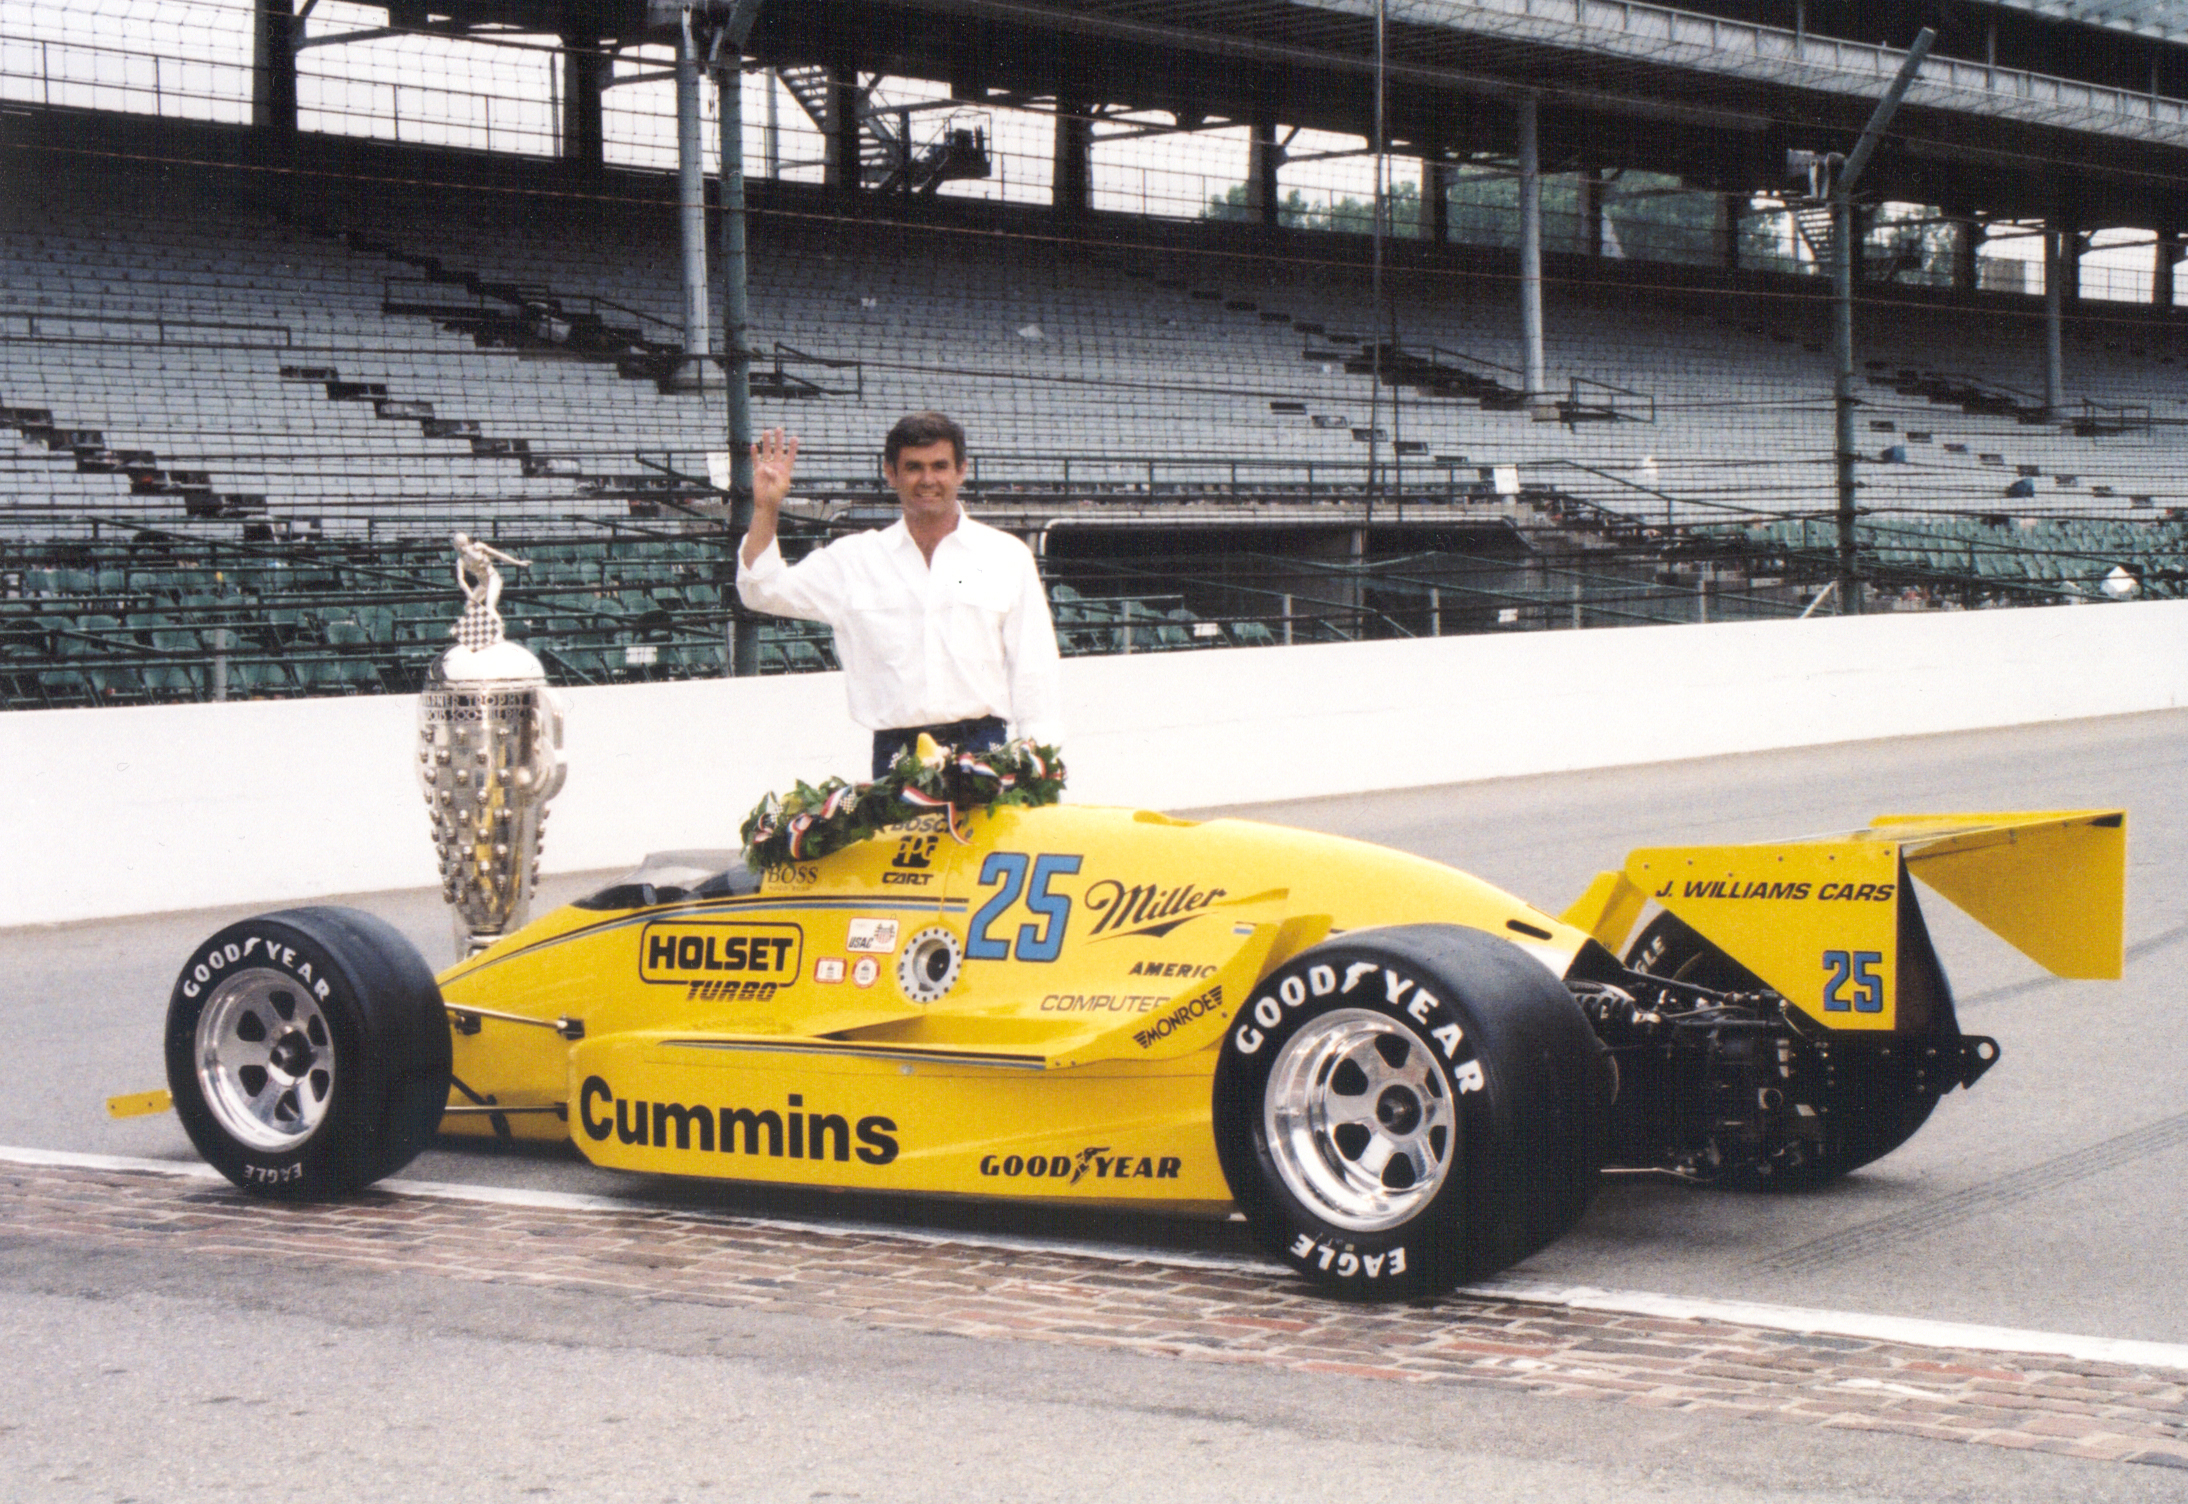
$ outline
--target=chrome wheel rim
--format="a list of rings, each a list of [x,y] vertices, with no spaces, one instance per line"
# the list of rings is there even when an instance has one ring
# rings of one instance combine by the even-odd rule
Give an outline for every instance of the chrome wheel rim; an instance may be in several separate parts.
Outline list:
[[[221,1128],[233,1139],[255,1150],[278,1152],[299,1147],[326,1117],[334,1085],[335,1051],[327,1018],[307,989],[285,973],[259,967],[231,974],[210,996],[199,1016],[195,1039],[196,1076],[205,1105]]]
[[[1445,1077],[1422,1039],[1383,1015],[1360,1009],[1335,1010],[1308,1023],[1283,1046],[1273,1063],[1263,1103],[1268,1149],[1284,1185],[1307,1209],[1328,1223],[1351,1231],[1376,1232],[1402,1224],[1433,1200],[1450,1174],[1455,1138],[1454,1106]]]

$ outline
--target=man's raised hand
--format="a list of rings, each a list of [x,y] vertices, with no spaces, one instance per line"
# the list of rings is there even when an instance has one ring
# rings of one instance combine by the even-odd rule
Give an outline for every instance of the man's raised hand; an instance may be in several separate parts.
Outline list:
[[[768,430],[753,447],[753,515],[740,548],[741,562],[748,568],[756,564],[775,539],[779,511],[791,487],[799,441],[780,428]]]
[[[753,444],[754,474],[753,484],[755,509],[770,515],[778,512],[791,487],[799,444],[798,437],[778,428],[766,431],[759,442]]]

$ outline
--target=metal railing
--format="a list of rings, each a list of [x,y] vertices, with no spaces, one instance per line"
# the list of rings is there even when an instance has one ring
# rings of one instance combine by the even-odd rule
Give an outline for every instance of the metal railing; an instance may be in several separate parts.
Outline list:
[[[233,348],[289,348],[294,342],[287,325],[196,317],[177,317],[158,313],[110,312],[99,307],[71,306],[43,308],[17,306],[0,308],[0,339],[39,342]]]
[[[1656,423],[1656,404],[1653,395],[1586,377],[1574,376],[1569,378],[1568,405],[1575,415],[1598,414],[1615,421]]]

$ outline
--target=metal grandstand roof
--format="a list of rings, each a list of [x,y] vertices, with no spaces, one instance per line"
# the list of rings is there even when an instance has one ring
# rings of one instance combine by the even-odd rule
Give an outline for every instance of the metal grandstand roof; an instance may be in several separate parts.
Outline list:
[[[1527,92],[1607,104],[1621,113],[1735,123],[1762,108],[1759,90],[1786,89],[1865,100],[1879,96],[1905,56],[1901,50],[1791,31],[1631,0],[1386,0],[1388,67],[1393,77],[1496,96]],[[908,0],[913,6],[1115,38],[1344,70],[1373,64],[1373,0]],[[2188,102],[1935,55],[1925,61],[1908,103],[1967,116],[2179,147],[2188,146]]]
[[[2188,0],[1994,0],[2005,8],[2019,10],[2053,19],[2178,41],[2188,37]]]

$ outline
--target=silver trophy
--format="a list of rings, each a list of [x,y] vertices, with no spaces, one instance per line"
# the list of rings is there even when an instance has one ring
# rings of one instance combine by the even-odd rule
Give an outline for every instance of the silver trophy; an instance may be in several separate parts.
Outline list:
[[[525,923],[537,876],[545,807],[564,784],[562,699],[548,686],[539,658],[506,637],[497,607],[503,583],[495,561],[528,568],[524,562],[459,533],[454,536],[457,582],[467,598],[463,613],[451,630],[456,642],[435,665],[419,705],[418,775],[431,816],[445,899],[450,905],[458,957],[475,954]]]

